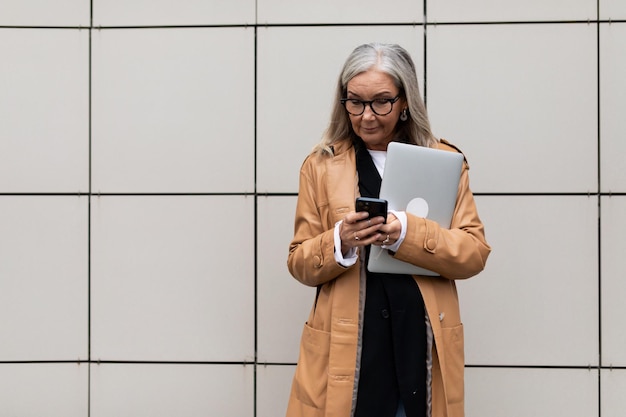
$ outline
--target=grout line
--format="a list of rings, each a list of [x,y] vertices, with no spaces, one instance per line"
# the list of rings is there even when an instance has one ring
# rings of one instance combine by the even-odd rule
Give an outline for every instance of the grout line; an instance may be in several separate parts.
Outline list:
[[[91,400],[92,396],[91,387],[91,342],[92,338],[91,327],[92,318],[91,313],[92,309],[91,302],[91,267],[92,263],[91,256],[91,224],[92,220],[91,215],[92,183],[92,54],[93,0],[90,0],[90,23],[89,34],[88,57],[88,187],[89,195],[88,200],[87,217],[88,221],[87,228],[87,286],[88,290],[87,299],[87,329],[88,339],[87,343],[88,349],[88,358],[90,362],[87,368],[87,417],[91,417]]]
[[[598,301],[598,362],[599,366],[598,373],[598,417],[602,416],[602,380],[601,376],[602,356],[602,258],[602,223],[601,219],[602,199],[601,164],[601,100],[601,78],[600,74],[601,64],[601,59],[600,24],[596,24],[596,61],[597,67],[596,71],[597,115],[597,188],[598,192],[597,203],[598,216],[597,233],[598,245],[597,249],[598,253],[597,265],[598,271],[597,293]],[[596,17],[600,18],[600,0],[596,1]]]
[[[276,28],[293,27],[298,28],[321,27],[374,27],[397,26],[464,26],[499,25],[538,25],[557,24],[561,25],[566,24],[590,24],[594,23],[599,24],[626,23],[626,19],[601,19],[568,20],[538,20],[516,21],[474,21],[470,22],[456,21],[427,21],[426,19],[422,22],[387,22],[383,23],[377,22],[369,22],[352,23],[346,22],[324,23],[256,23],[224,24],[186,25],[137,25],[115,26],[93,26],[92,22],[89,28],[80,25],[76,26],[54,26],[0,25],[0,29],[39,29],[62,30],[69,29],[76,30],[85,29],[108,30],[153,29],[186,29],[209,28]]]
[[[258,104],[258,92],[257,88],[258,82],[258,30],[256,26],[254,29],[254,112],[253,116],[254,120],[254,130],[253,134],[254,140],[254,151],[253,149],[254,158],[254,229],[253,233],[254,239],[254,327],[254,364],[253,387],[253,416],[257,417],[258,360],[258,310],[259,306],[258,299],[258,230],[259,226],[258,205],[257,180],[257,172],[258,166],[257,162],[258,144],[257,130]]]
[[[92,193],[87,192],[83,193],[49,192],[15,193],[17,192],[4,193],[0,192],[0,197],[260,197],[294,197],[299,194],[296,192],[273,192],[251,193],[149,193],[102,193],[98,192]],[[583,196],[592,197],[621,197],[626,196],[626,192],[619,192],[607,191],[605,192],[504,192],[473,192],[473,196],[499,196],[504,197],[508,196],[533,197],[547,197],[551,196],[570,197]]]
[[[28,360],[0,361],[0,365],[33,364],[80,364],[107,365],[173,365],[190,366],[199,365],[203,366],[208,365],[233,366],[274,366],[278,367],[285,366],[296,366],[296,362],[269,362],[247,361],[168,361],[147,360],[145,361],[133,360],[105,360],[93,359],[91,360]],[[620,366],[610,365],[606,366],[590,365],[543,365],[489,364],[466,364],[464,368],[471,369],[544,369],[567,370],[587,370],[626,371],[626,366]]]
[[[467,369],[542,369],[565,370],[594,370],[609,369],[614,370],[619,369],[623,370],[626,369],[626,366],[618,367],[603,367],[595,365],[543,365],[500,365],[478,364],[466,364],[465,367]]]

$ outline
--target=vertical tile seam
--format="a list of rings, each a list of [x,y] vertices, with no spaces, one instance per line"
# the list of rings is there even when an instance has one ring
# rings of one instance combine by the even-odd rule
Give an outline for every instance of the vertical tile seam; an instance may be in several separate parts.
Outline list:
[[[598,350],[597,355],[598,359],[597,378],[597,409],[598,417],[602,417],[602,368],[603,364],[602,355],[602,227],[602,194],[601,161],[601,78],[601,55],[600,51],[601,45],[600,38],[601,34],[600,27],[600,0],[596,0],[596,7],[596,93],[597,139],[596,137],[597,155],[597,211],[597,252],[598,256],[597,260],[598,282],[597,280],[598,319],[598,332],[597,336],[598,344]]]
[[[255,0],[254,22],[255,22],[253,29],[254,47],[253,45],[254,57],[253,84],[254,86],[253,101],[253,153],[254,175],[254,270],[254,353],[253,376],[253,417],[257,417],[257,401],[258,397],[257,393],[258,383],[258,324],[258,265],[258,230],[259,226],[258,205],[257,172],[258,165],[257,162],[257,139],[258,91],[258,0]]]
[[[88,189],[87,226],[87,323],[87,361],[87,417],[91,417],[91,334],[91,224],[92,178],[92,40],[93,18],[93,0],[89,0],[89,7],[88,58]]]

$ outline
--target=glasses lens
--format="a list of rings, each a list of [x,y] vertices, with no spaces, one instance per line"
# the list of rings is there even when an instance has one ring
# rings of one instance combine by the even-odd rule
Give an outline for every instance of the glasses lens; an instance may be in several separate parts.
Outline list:
[[[351,114],[355,115],[359,115],[364,112],[365,107],[364,103],[358,100],[346,100],[345,103],[345,107],[347,111]]]
[[[392,110],[392,104],[390,101],[381,99],[382,100],[374,100],[372,103],[372,107],[375,113],[379,115],[384,115],[389,114]]]
[[[363,101],[356,99],[341,99],[346,109],[351,115],[358,116],[364,113],[366,106],[370,105],[374,113],[380,116],[384,116],[392,112],[393,107],[393,103],[398,100],[397,96],[395,99],[378,99],[371,101]]]

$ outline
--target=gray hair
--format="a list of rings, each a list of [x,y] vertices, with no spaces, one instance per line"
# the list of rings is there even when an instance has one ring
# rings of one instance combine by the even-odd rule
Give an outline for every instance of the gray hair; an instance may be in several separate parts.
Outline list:
[[[433,147],[438,141],[431,132],[427,112],[423,101],[420,95],[415,66],[408,52],[399,45],[393,44],[370,43],[358,46],[348,57],[338,79],[334,102],[329,123],[320,143],[313,149],[317,153],[331,153],[330,147],[337,142],[347,140],[355,140],[357,137],[351,126],[349,116],[340,101],[346,95],[348,82],[354,77],[359,74],[375,68],[391,76],[408,106],[408,120],[404,122],[398,122],[395,140],[427,147]]]

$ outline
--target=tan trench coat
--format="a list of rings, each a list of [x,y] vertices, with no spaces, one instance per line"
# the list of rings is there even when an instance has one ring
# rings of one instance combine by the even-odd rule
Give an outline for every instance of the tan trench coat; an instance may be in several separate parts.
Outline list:
[[[358,370],[360,360],[361,320],[364,305],[365,279],[361,263],[345,268],[334,260],[333,226],[354,208],[355,199],[359,194],[354,149],[348,142],[334,146],[334,156],[310,155],[301,167],[299,193],[296,211],[294,238],[290,245],[288,268],[297,281],[309,286],[319,286],[319,293],[302,334],[300,354],[293,381],[286,417],[351,417],[356,403]],[[443,229],[436,222],[408,214],[407,235],[394,257],[440,273],[441,277],[414,276],[421,291],[434,336],[432,379],[432,417],[464,417],[464,342],[455,279],[467,279],[483,270],[490,248],[485,240],[483,226],[479,218],[469,186],[468,167],[465,162],[461,177],[455,210],[450,230]],[[442,141],[438,148],[457,152],[455,148]]]

